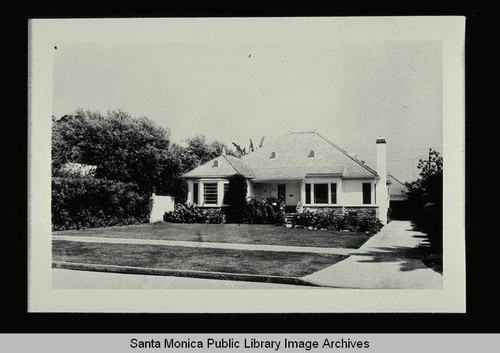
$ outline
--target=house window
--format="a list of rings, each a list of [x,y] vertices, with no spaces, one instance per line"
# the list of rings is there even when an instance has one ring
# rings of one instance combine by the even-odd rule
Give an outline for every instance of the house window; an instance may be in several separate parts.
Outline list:
[[[314,184],[314,203],[317,204],[327,204],[328,202],[328,184]]]
[[[310,158],[314,158],[315,156],[315,152],[311,150],[309,153],[308,157]]]
[[[219,167],[219,163],[218,160],[215,160],[213,163],[213,167]]]
[[[306,198],[305,203],[307,204],[311,204],[311,184],[305,184],[305,190]]]
[[[227,204],[227,202],[226,198],[229,185],[228,183],[224,183],[224,187],[223,192],[224,192],[223,197],[223,204]]]
[[[276,152],[272,152],[270,156],[271,159],[273,159],[277,158],[277,156]]]
[[[337,202],[337,184],[335,183],[331,183],[330,186],[331,191],[330,192],[331,200],[331,204],[336,204]]]
[[[217,183],[204,183],[204,203],[207,204],[217,204],[218,202],[218,196],[217,198],[218,192],[217,187]]]
[[[363,198],[363,204],[371,204],[371,183],[364,183],[362,184]]]
[[[199,202],[199,185],[198,183],[194,183],[193,186],[193,202],[194,204],[198,204]]]

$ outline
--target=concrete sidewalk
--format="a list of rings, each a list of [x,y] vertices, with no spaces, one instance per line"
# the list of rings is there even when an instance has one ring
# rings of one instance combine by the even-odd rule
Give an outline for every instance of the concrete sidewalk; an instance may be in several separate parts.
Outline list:
[[[412,230],[411,223],[407,221],[392,221],[379,232],[367,241],[355,254],[340,262],[310,275],[301,278],[316,285],[346,288],[377,289],[442,289],[442,275],[427,267],[421,260],[423,254],[417,249],[424,241],[424,234]]]

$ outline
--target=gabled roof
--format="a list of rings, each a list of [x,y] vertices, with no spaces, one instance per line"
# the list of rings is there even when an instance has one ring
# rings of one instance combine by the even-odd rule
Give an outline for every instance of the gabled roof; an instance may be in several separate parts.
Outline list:
[[[377,173],[362,162],[352,157],[345,151],[315,132],[291,132],[242,157],[243,161],[249,166],[258,180],[301,180],[307,175],[337,175],[346,178],[377,178]],[[272,152],[276,152],[276,158],[270,158]],[[309,157],[312,150],[315,157]]]
[[[407,189],[406,185],[388,173],[387,176],[387,182],[389,186],[389,192],[390,196],[396,196],[407,197],[408,187]]]
[[[230,155],[222,155],[207,162],[182,175],[187,178],[210,177],[227,177],[231,176],[235,174],[241,174],[247,178],[254,178],[254,175],[251,170],[242,160],[243,159]],[[218,161],[218,166],[214,168],[214,161]]]
[[[316,132],[291,132],[240,158],[229,155],[222,155],[183,175],[187,177],[226,177],[238,173],[255,180],[301,180],[307,176],[341,176],[345,178],[377,178],[377,173],[362,162],[351,156],[345,151]],[[220,160],[219,167],[213,167],[213,160]],[[270,158],[273,151],[277,158]],[[315,157],[309,157],[312,150]]]

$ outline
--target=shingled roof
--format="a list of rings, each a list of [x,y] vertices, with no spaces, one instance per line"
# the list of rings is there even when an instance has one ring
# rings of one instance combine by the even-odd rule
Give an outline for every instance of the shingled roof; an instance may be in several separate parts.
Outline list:
[[[218,176],[223,177],[238,173],[255,180],[301,180],[307,176],[341,176],[345,178],[377,178],[377,173],[362,162],[351,156],[345,151],[315,132],[291,132],[240,158],[228,155],[221,156],[198,167],[183,176],[188,177],[213,177]],[[213,161],[222,158],[229,163],[221,163],[219,167],[213,167]],[[277,158],[270,158],[273,151]],[[313,150],[314,157],[310,156]]]
[[[241,157],[255,175],[255,179],[268,180],[302,180],[305,176],[322,175],[337,175],[346,178],[373,178],[377,176],[376,172],[348,154],[348,153],[313,130],[313,132],[292,132],[273,141],[252,153]],[[273,152],[276,153],[276,158],[270,158]],[[312,150],[315,157],[310,156]]]
[[[402,198],[407,198],[407,194],[408,190],[407,186],[403,183],[390,174],[388,172],[387,177],[387,182],[389,186],[389,193],[392,198],[394,198],[398,196]]]

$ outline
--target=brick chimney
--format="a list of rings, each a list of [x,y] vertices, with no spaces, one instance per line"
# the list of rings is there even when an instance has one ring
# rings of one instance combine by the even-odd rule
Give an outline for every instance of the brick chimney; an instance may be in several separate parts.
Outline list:
[[[389,206],[389,197],[387,185],[387,167],[386,146],[386,142],[384,137],[378,137],[376,141],[376,155],[377,153],[376,162],[376,171],[379,177],[377,184],[376,191],[376,202],[379,207],[379,219],[384,225],[387,224],[387,213]]]

